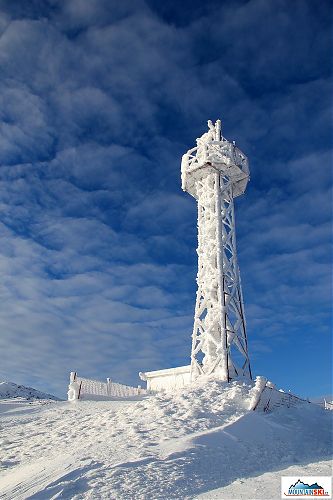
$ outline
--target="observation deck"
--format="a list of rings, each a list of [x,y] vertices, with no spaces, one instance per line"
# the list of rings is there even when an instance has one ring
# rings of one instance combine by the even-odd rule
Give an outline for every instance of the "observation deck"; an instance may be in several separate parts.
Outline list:
[[[189,150],[182,158],[181,167],[182,189],[190,194],[196,199],[198,199],[197,188],[197,183],[212,170],[219,171],[230,179],[232,184],[232,196],[234,198],[244,193],[249,179],[249,169],[248,160],[245,154],[233,143],[231,143],[221,136],[221,123],[219,119],[214,126],[209,120],[209,131],[197,139],[197,146]]]

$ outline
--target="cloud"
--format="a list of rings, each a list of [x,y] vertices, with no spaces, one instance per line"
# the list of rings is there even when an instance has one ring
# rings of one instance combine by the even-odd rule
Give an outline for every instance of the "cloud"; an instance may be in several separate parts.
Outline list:
[[[0,132],[0,161],[7,164],[11,164],[22,163],[26,161],[35,161],[47,159],[49,155],[49,150],[53,147],[54,139],[54,130],[46,123],[45,116],[45,107],[43,102],[38,96],[34,95],[25,88],[14,87],[8,88],[2,88],[0,102],[1,110],[0,121],[1,119]]]
[[[186,364],[189,358],[195,294],[196,254],[196,202],[180,190],[180,157],[204,130],[206,119],[222,117],[225,137],[235,140],[250,158],[251,180],[246,195],[236,201],[237,234],[250,344],[255,368],[282,384],[290,381],[278,368],[286,351],[294,354],[294,370],[301,370],[307,349],[328,351],[330,264],[331,153],[329,3],[324,1],[319,9],[308,2],[291,6],[286,0],[279,0],[274,6],[261,0],[203,4],[192,3],[188,10],[170,3],[69,0],[65,2],[1,2],[0,34],[0,64],[2,69],[0,125],[1,283],[1,349],[4,353],[1,376],[63,395],[69,370],[77,369],[82,375],[101,378],[108,376],[136,385],[138,371]],[[305,373],[303,385],[324,386],[328,364],[323,364],[313,378]]]

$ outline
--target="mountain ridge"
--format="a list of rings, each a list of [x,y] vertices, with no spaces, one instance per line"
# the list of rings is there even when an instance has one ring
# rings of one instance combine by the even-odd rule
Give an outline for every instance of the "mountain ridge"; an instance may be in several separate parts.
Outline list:
[[[13,382],[7,381],[0,381],[0,400],[2,399],[23,398],[29,400],[49,400],[60,401],[60,398],[50,394],[42,392],[36,389],[17,384]]]

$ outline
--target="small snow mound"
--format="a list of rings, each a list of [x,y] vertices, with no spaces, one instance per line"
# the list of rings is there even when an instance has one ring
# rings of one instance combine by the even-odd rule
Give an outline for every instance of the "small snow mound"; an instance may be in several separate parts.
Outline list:
[[[0,399],[17,398],[22,398],[30,400],[59,400],[59,398],[49,394],[41,392],[33,388],[15,384],[16,383],[6,381],[2,381],[0,384]]]

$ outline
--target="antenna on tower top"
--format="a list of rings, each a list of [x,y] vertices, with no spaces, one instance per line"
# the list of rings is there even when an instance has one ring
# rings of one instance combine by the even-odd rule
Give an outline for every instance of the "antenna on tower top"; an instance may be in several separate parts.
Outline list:
[[[215,124],[215,129],[216,133],[215,131],[216,136],[215,140],[218,141],[222,140],[221,139],[221,121],[222,120],[218,119]]]
[[[212,134],[213,133],[215,142],[216,141],[220,141],[221,139],[221,120],[217,120],[214,125],[211,120],[208,120],[208,127]]]

